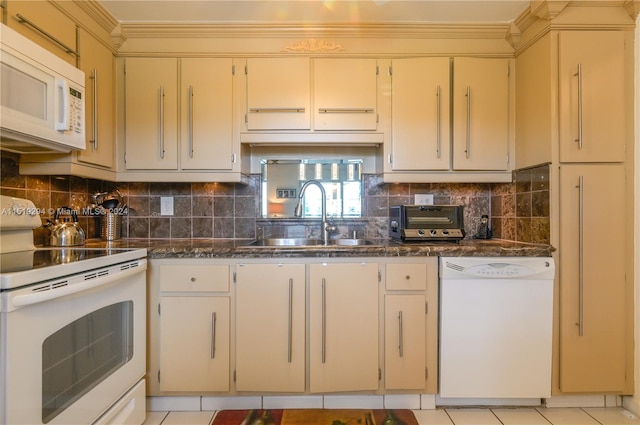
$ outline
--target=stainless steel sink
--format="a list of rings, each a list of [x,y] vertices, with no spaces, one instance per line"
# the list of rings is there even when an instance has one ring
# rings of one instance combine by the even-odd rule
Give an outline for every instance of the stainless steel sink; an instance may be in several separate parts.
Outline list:
[[[261,239],[251,242],[246,246],[253,247],[316,247],[325,245],[321,239],[295,238],[268,238],[266,239]],[[376,244],[366,239],[353,239],[346,238],[342,239],[330,239],[326,245],[331,246],[370,246]]]
[[[312,246],[323,245],[323,241],[319,239],[295,238],[269,238],[267,239],[260,239],[252,242],[247,246],[264,247],[297,247]]]
[[[346,246],[359,246],[374,245],[374,243],[366,239],[353,239],[345,238],[343,239],[336,239],[330,240],[329,244],[333,245]]]

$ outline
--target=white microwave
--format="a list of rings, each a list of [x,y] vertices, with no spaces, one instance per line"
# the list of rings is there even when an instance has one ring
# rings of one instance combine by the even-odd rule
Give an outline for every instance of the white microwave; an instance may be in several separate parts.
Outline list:
[[[0,25],[0,149],[20,153],[37,153],[68,152],[86,148],[85,131],[85,73],[3,24]]]

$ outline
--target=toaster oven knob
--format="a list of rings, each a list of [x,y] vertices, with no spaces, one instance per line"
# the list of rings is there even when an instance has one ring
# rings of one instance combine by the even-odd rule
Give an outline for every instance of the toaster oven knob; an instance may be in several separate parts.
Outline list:
[[[437,235],[437,231],[435,229],[431,229],[430,231],[430,235],[432,236],[436,236]]]
[[[448,230],[444,230],[443,229],[442,234],[446,236],[447,235],[449,235],[449,231]]]
[[[425,232],[423,229],[418,229],[417,233],[419,234],[417,235],[424,236]]]

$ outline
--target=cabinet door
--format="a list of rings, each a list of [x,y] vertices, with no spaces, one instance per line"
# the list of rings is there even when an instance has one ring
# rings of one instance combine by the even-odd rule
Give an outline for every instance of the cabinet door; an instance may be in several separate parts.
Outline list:
[[[85,96],[86,150],[78,152],[78,161],[111,168],[114,162],[114,125],[114,58],[111,50],[84,30],[80,30],[82,54],[80,61],[80,67],[85,73]]]
[[[375,59],[315,59],[313,63],[314,87],[314,129],[319,130],[376,130],[378,113],[377,106],[377,63]]]
[[[247,130],[274,130],[279,129],[288,130],[310,130],[310,65],[309,58],[253,58],[247,60]]]
[[[67,50],[77,51],[76,38],[76,24],[63,12],[51,2],[36,0],[29,1],[8,1],[3,3],[7,10],[7,25],[39,45],[71,64],[76,66],[76,56]],[[29,24],[19,18],[22,17],[34,25]],[[35,25],[43,31],[37,30]],[[41,31],[47,32],[47,36]]]
[[[314,393],[343,391],[374,390],[378,388],[379,363],[378,358],[378,265],[374,263],[325,263],[310,265],[310,391]]]
[[[426,300],[424,295],[385,295],[385,389],[424,389],[426,377]]]
[[[450,166],[450,114],[449,110],[450,100],[450,71],[449,58],[413,58],[392,61],[392,166],[393,170],[448,170]]]
[[[232,116],[232,92],[233,76],[231,59],[193,58],[181,59],[181,169],[228,170],[232,168],[233,141]]]
[[[130,58],[126,60],[125,79],[125,109],[125,125],[126,169],[177,169],[177,145],[178,137],[177,129],[178,99],[177,95],[178,77],[178,63],[176,58]]]
[[[194,296],[162,296],[161,301],[160,326],[160,391],[229,391],[229,350],[230,344],[229,297]]]
[[[509,59],[468,58],[455,58],[453,73],[453,162],[454,170],[508,170],[509,116]]]
[[[236,314],[236,390],[243,391],[284,392],[304,392],[306,356],[305,345],[305,264],[245,264],[237,267]]]
[[[623,162],[625,155],[626,112],[628,103],[625,98],[625,36],[623,31],[567,31],[559,34],[560,131],[560,161],[565,162]]]
[[[560,238],[559,242],[560,316],[560,389],[564,392],[613,392],[625,390],[625,241],[627,234],[625,227],[625,209],[630,207],[625,198],[625,174],[623,165],[563,165],[560,170]]]

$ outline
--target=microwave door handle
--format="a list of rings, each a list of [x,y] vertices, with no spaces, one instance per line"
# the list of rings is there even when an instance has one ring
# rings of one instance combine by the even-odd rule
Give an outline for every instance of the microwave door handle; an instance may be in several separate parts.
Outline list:
[[[69,86],[67,81],[60,79],[55,80],[57,96],[57,120],[55,124],[55,130],[65,131],[69,129],[70,110]]]

